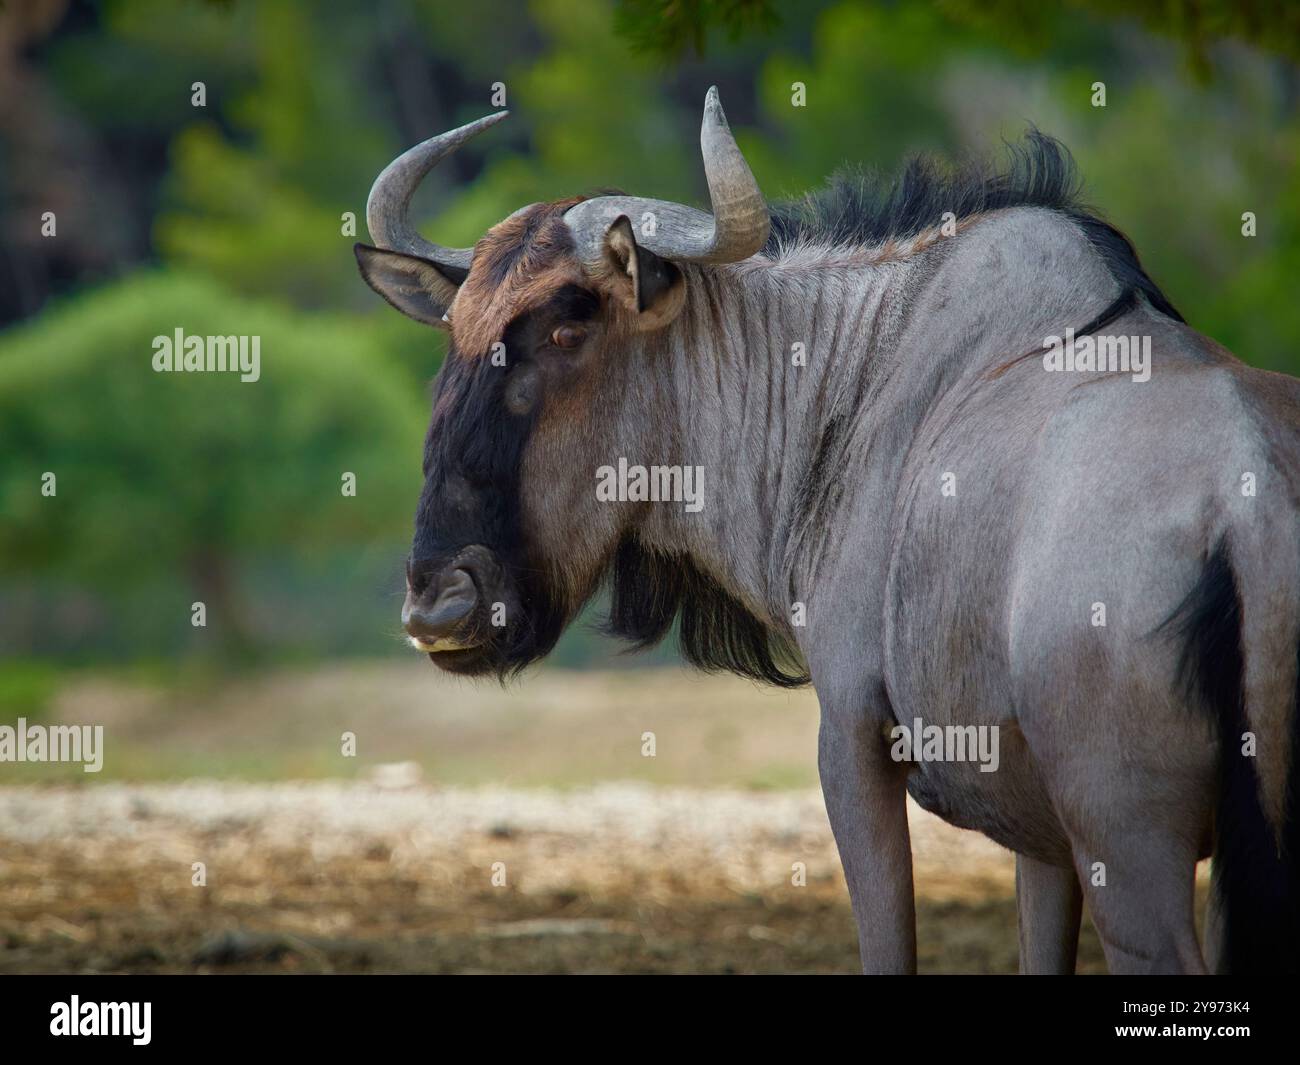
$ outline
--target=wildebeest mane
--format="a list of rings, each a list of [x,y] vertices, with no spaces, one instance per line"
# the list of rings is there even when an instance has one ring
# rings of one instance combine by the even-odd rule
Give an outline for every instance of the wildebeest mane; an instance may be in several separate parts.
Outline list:
[[[891,181],[869,171],[846,169],[835,174],[823,188],[791,202],[771,206],[772,229],[764,252],[775,257],[792,245],[809,244],[842,247],[874,246],[914,237],[941,224],[945,212],[951,212],[957,221],[1000,209],[1029,206],[1059,211],[1078,223],[1123,290],[1135,289],[1162,313],[1180,322],[1184,320],[1156,284],[1147,276],[1129,239],[1080,201],[1081,182],[1072,155],[1060,141],[1031,128],[1020,143],[1007,144],[1007,162],[999,168],[979,159],[951,168],[926,155],[914,156]]]
[[[759,619],[686,556],[669,555],[649,549],[630,536],[621,541],[609,572],[610,608],[604,631],[609,635],[632,641],[632,650],[642,650],[658,644],[677,623],[678,642],[686,661],[707,672],[731,672],[780,687],[795,688],[810,681],[797,651],[790,642]]]

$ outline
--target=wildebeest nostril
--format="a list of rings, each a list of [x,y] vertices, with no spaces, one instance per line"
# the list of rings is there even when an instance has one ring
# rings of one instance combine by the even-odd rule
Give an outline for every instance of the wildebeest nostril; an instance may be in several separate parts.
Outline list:
[[[424,595],[409,594],[403,610],[403,623],[408,634],[424,642],[432,642],[451,635],[463,620],[473,611],[478,601],[478,593],[470,573],[461,567],[431,585]]]

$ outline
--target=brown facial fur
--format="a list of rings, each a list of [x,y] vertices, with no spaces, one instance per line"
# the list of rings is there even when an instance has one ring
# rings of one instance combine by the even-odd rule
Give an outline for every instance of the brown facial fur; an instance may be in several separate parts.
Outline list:
[[[490,229],[475,247],[472,267],[449,312],[452,333],[456,348],[464,357],[475,358],[488,354],[493,343],[500,341],[510,320],[544,303],[566,283],[585,284],[585,279],[577,259],[571,234],[563,219],[564,212],[584,198],[575,198],[533,205]]]

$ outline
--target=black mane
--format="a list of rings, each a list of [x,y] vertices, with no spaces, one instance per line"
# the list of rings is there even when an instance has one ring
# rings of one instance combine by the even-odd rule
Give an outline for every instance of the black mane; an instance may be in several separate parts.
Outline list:
[[[1081,182],[1071,153],[1058,141],[1032,128],[1020,144],[1007,144],[1008,161],[1001,169],[978,161],[951,168],[923,155],[912,158],[891,182],[864,171],[840,171],[823,188],[800,199],[771,207],[772,228],[764,253],[776,256],[782,247],[799,241],[842,246],[870,246],[911,237],[940,224],[945,212],[951,212],[958,220],[1000,209],[1027,205],[1059,211],[1076,222],[1102,257],[1124,292],[1140,292],[1152,306],[1179,322],[1183,318],[1141,267],[1136,251],[1125,236],[1079,201]]]

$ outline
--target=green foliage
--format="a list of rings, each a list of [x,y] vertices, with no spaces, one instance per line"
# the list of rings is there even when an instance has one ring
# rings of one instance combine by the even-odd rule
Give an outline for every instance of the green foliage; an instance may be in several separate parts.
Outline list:
[[[348,249],[355,238],[364,239],[364,196],[374,169],[373,159],[384,157],[390,144],[366,114],[366,95],[352,91],[348,73],[360,60],[350,53],[343,24],[318,26],[303,6],[274,2],[257,6],[252,26],[252,77],[246,89],[212,93],[209,106],[237,130],[237,140],[203,115],[180,131],[172,144],[174,172],[166,190],[169,205],[161,214],[154,233],[160,250],[169,261],[208,272],[232,288],[249,293],[278,293],[303,307],[361,306],[362,295]],[[223,27],[234,47],[242,24],[232,19]],[[344,235],[344,212],[356,218],[355,236]],[[329,76],[304,76],[324,69]]]
[[[889,12],[855,4],[841,4],[826,11],[814,26],[810,57],[781,52],[769,59],[760,72],[759,89],[762,107],[777,135],[771,139],[747,138],[743,144],[758,179],[771,196],[794,196],[822,184],[829,175],[846,164],[891,169],[910,151],[951,147],[951,119],[933,90],[959,42],[957,36],[932,9],[913,6]],[[805,86],[805,103],[794,103],[794,85]]]
[[[1179,42],[1197,73],[1205,77],[1212,69],[1210,50],[1217,42],[1238,42],[1294,59],[1300,59],[1300,8],[1289,0],[1072,0],[1064,6],[1047,5],[1027,0],[944,0],[943,7],[957,20],[992,27],[1028,41],[1041,41],[1059,34],[1062,25],[1068,18],[1085,15],[1108,20],[1136,20],[1148,30]]]
[[[2,481],[8,519],[0,531],[0,565],[12,569],[71,564],[100,579],[130,579],[135,566],[177,565],[197,548],[239,551],[291,542],[302,548],[403,531],[412,489],[417,487],[423,413],[383,354],[355,327],[229,296],[210,282],[186,276],[145,274],[96,292],[5,336],[0,357],[0,447],[9,458]],[[151,368],[152,338],[180,328],[190,335],[260,335],[261,378],[247,383],[233,373],[157,373]],[[45,469],[58,473],[58,495],[48,500],[35,490]],[[361,487],[356,500],[340,497],[341,472],[356,471]]]
[[[712,32],[720,29],[733,43],[748,33],[771,32],[781,22],[771,0],[623,0],[618,9],[617,26],[635,50],[671,60],[678,59],[688,49],[704,55]]]
[[[533,9],[545,46],[536,61],[515,71],[507,80],[532,137],[525,153],[494,153],[474,184],[458,192],[433,228],[470,244],[488,227],[526,203],[592,192],[602,188],[653,189],[658,196],[688,198],[703,185],[698,152],[698,123],[703,91],[685,107],[665,97],[651,72],[628,61],[623,43],[616,37],[607,0],[540,0]]]
[[[1237,41],[1300,60],[1300,7],[1286,0],[1070,0],[1065,5],[1045,4],[1038,0],[942,0],[937,6],[955,23],[997,33],[1012,46],[1043,50],[1070,20],[1089,18],[1139,20],[1146,28],[1180,42],[1199,73],[1210,71],[1209,48],[1219,41]],[[618,26],[633,48],[665,60],[677,60],[688,50],[703,55],[719,32],[734,42],[750,36],[769,35],[807,14],[807,5],[787,0],[779,4],[768,0],[620,0]],[[888,12],[910,5],[878,0],[858,4],[864,11]]]
[[[0,661],[0,721],[11,721],[20,716],[24,716],[33,721],[40,719],[57,693],[64,679],[57,668],[48,663],[33,661]]]
[[[0,338],[0,449],[7,457],[0,479],[5,521],[0,526],[0,576],[12,580],[48,573],[110,594],[159,576],[211,599],[210,611],[234,610],[226,583],[236,567],[269,553],[287,552],[304,559],[347,544],[360,546],[380,539],[398,552],[419,487],[424,414],[420,397],[363,329],[344,321],[290,312],[268,303],[232,297],[208,280],[177,274],[142,274],[71,302]],[[261,379],[244,383],[236,373],[154,372],[152,339],[178,329],[189,335],[260,336]],[[343,473],[356,474],[356,497],[342,495]],[[44,473],[56,475],[56,495],[41,494]]]
[[[106,246],[110,227],[135,233],[148,263],[122,263],[119,283],[97,288],[88,268],[49,272],[66,297],[0,340],[0,639],[34,653],[55,650],[70,617],[124,658],[175,652],[168,625],[220,574],[231,627],[302,633],[300,653],[373,648],[396,627],[395,565],[406,548],[427,404],[425,384],[438,367],[442,335],[396,315],[358,279],[350,244],[365,239],[364,200],[377,169],[415,140],[490,112],[498,84],[513,115],[439,168],[413,201],[413,216],[432,239],[463,246],[526,203],[617,186],[634,193],[705,203],[697,137],[704,89],[715,81],[759,182],[772,199],[799,195],[845,164],[891,172],[914,150],[983,155],[1032,124],[1066,142],[1078,159],[1090,200],[1131,236],[1149,270],[1194,325],[1258,366],[1300,371],[1300,304],[1290,296],[1300,265],[1300,73],[1282,57],[1300,57],[1300,8],[1250,0],[1078,0],[1059,6],[1016,0],[671,0],[495,0],[306,5],[290,0],[178,4],[168,0],[111,0],[86,6],[38,50],[43,88],[57,107],[12,110],[37,125],[25,145],[92,143],[116,168],[101,188],[93,171],[51,173],[50,183],[106,229],[89,233],[61,213],[58,246]],[[263,381],[152,372],[150,340],[179,326],[194,334],[262,334]],[[38,208],[32,198],[0,205],[0,229],[21,232]],[[0,172],[0,195],[37,164],[17,149]],[[594,655],[581,632],[560,650],[577,663]],[[40,497],[40,473],[58,472],[58,497]],[[341,497],[339,475],[358,473],[358,498]],[[207,107],[190,106],[192,82],[207,85]],[[1258,235],[1242,236],[1242,213],[1256,215]],[[1090,102],[1095,81],[1107,85],[1106,107]]]

